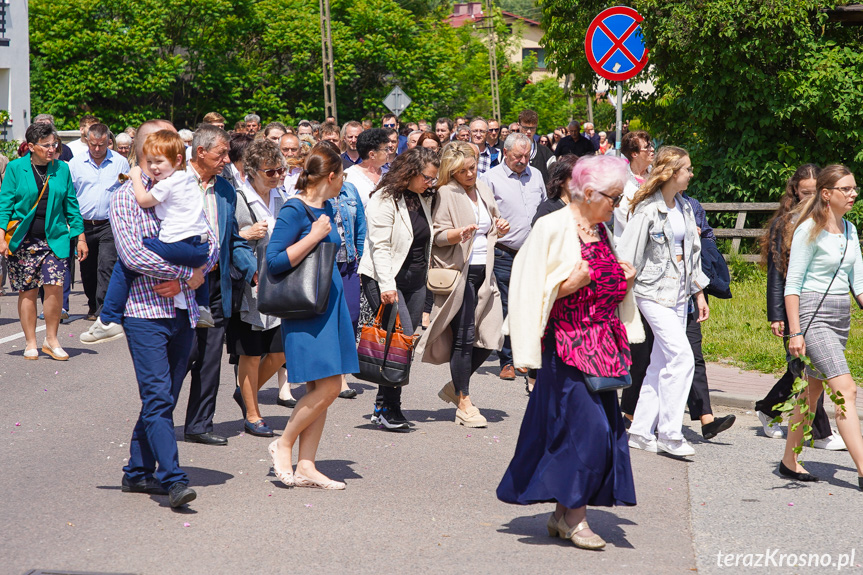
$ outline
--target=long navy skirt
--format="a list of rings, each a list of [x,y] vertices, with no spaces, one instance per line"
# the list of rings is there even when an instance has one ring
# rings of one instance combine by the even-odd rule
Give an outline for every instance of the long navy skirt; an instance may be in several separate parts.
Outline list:
[[[627,436],[615,392],[591,393],[585,385],[581,371],[564,363],[554,352],[554,342],[550,339],[543,353],[543,364],[527,406],[513,458],[497,490],[497,497],[504,502],[523,505],[546,502],[558,502],[570,509],[585,506],[635,505],[636,501]]]

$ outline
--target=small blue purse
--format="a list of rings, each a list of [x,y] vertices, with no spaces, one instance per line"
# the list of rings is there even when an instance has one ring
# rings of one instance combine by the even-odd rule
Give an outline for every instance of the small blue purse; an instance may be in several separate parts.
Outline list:
[[[622,376],[611,377],[591,375],[583,373],[586,386],[591,393],[598,393],[623,389],[630,387],[632,383],[631,377],[628,372]]]

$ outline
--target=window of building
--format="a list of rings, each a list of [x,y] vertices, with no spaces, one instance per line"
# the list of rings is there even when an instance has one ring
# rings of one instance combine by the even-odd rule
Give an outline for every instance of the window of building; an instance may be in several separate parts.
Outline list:
[[[7,12],[8,8],[6,0],[0,0],[0,46],[10,46],[10,40],[6,37],[7,28]]]
[[[527,60],[532,53],[536,58],[537,64],[536,62],[537,69],[546,70],[545,57],[545,50],[542,48],[522,48],[522,60]]]

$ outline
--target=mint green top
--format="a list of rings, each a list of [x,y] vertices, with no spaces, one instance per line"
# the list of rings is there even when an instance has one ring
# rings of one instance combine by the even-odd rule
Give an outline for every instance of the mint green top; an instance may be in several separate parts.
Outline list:
[[[815,222],[810,218],[800,224],[794,232],[791,246],[784,295],[799,295],[803,292],[825,293],[840,263],[846,242],[849,242],[839,271],[829,291],[831,295],[847,295],[851,286],[857,295],[863,293],[863,258],[856,228],[852,223],[842,220],[847,233],[833,234],[823,230],[812,243],[808,240]]]

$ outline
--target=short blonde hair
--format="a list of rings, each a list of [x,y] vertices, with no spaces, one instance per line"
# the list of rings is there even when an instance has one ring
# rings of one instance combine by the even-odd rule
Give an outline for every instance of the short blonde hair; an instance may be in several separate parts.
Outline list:
[[[462,169],[467,158],[471,156],[474,160],[478,160],[475,148],[468,143],[456,140],[453,140],[446,144],[441,153],[441,160],[438,179],[438,187],[443,186],[450,182],[454,173]]]

